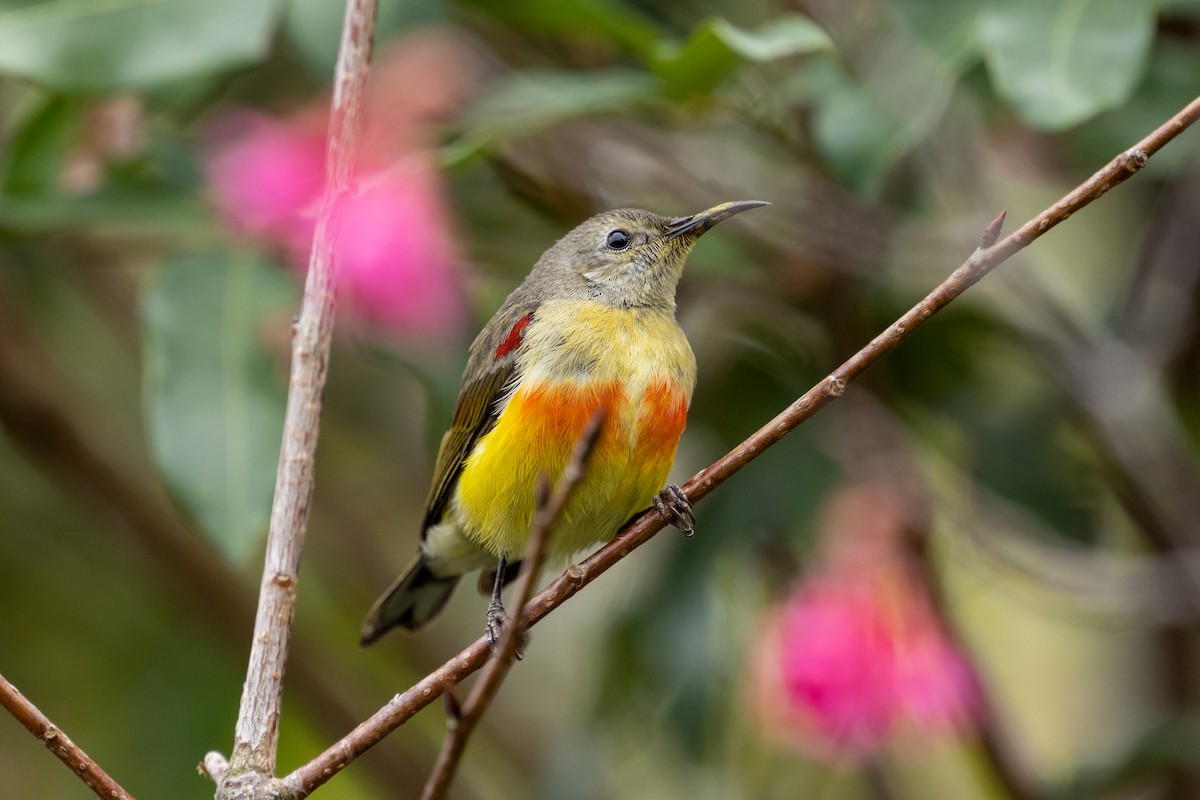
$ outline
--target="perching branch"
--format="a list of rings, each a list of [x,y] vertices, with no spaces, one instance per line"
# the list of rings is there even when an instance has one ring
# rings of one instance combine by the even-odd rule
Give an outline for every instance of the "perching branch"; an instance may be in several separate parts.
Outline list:
[[[0,705],[7,710],[85,783],[87,787],[103,800],[134,800],[131,796],[64,733],[57,727],[7,679],[0,675]]]
[[[583,476],[603,425],[604,415],[599,411],[591,420],[573,449],[562,476],[551,494],[544,472],[538,487],[537,509],[533,520],[530,542],[516,590],[512,623],[506,627],[489,667],[478,680],[466,702],[448,721],[448,729],[439,755],[421,796],[421,800],[439,800],[445,796],[459,765],[468,740],[499,689],[517,654],[524,631],[524,612],[533,594],[533,588],[546,556],[547,546],[555,524]]]
[[[902,342],[914,330],[1007,259],[1141,169],[1152,156],[1200,117],[1200,96],[1158,128],[1012,234],[995,244],[1003,214],[986,227],[980,247],[934,290],[837,369],[728,454],[690,479],[682,488],[694,504],[846,390],[846,385]],[[484,665],[488,654],[488,644],[482,637],[405,692],[398,695],[333,746],[280,781],[281,798],[303,798],[450,688]],[[529,628],[661,530],[667,522],[653,509],[641,515],[601,549],[582,562],[572,566],[535,596],[522,615],[521,625]]]
[[[333,89],[327,151],[326,184],[316,227],[300,316],[293,328],[292,364],[281,451],[251,652],[236,727],[233,753],[219,785],[217,797],[226,799],[255,797],[274,774],[284,673],[288,654],[299,566],[313,488],[313,468],[336,303],[337,264],[334,258],[336,203],[350,188],[361,131],[366,86],[378,0],[347,0]]]

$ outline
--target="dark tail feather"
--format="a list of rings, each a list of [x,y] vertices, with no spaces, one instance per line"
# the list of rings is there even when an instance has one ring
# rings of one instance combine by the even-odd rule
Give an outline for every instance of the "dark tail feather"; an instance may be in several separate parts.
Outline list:
[[[378,599],[365,618],[361,630],[361,645],[365,646],[372,643],[393,627],[399,627],[412,631],[419,629],[435,617],[446,604],[459,580],[459,576],[436,577],[428,567],[422,554],[418,554],[393,585]]]

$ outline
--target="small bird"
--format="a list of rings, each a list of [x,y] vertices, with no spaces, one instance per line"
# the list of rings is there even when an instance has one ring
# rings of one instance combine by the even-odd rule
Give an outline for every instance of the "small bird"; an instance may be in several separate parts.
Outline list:
[[[541,474],[557,482],[578,439],[598,412],[604,417],[588,467],[552,531],[549,554],[562,557],[614,536],[624,522],[653,503],[667,519],[690,535],[693,520],[687,499],[676,486],[663,490],[684,426],[696,379],[695,357],[675,317],[675,292],[687,257],[700,236],[722,220],[767,203],[759,201],[727,202],[693,215],[669,219],[641,209],[610,210],[586,220],[546,251],[520,286],[512,292],[472,344],[450,427],[442,440],[425,509],[418,555],[373,606],[361,627],[362,644],[367,645],[395,626],[414,631],[429,622],[446,604],[461,576],[476,570],[496,569],[487,630],[493,640],[504,620],[499,591],[526,550],[535,508],[535,488]]]

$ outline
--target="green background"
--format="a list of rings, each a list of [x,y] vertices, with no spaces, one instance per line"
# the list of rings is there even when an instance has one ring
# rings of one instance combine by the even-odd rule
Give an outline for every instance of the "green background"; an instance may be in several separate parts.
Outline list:
[[[929,559],[950,617],[980,670],[1003,742],[1042,797],[1194,797],[1200,791],[1194,553],[1200,538],[1200,313],[1200,139],[1187,131],[1140,175],[1067,222],[954,303],[825,410],[699,505],[695,540],[667,531],[541,624],[468,750],[455,798],[715,798],[1004,797],[973,736],[887,749],[870,772],[795,755],[760,737],[743,699],[757,616],[812,559],[816,518],[828,492],[887,461],[918,485],[929,510]],[[436,134],[475,321],[480,326],[546,247],[579,220],[605,207],[640,206],[674,216],[743,197],[772,202],[704,237],[679,290],[679,318],[697,354],[701,377],[674,474],[680,481],[726,452],[870,339],[960,263],[1001,208],[1012,230],[1200,94],[1200,2],[1136,0],[693,2],[590,0],[383,1],[377,45],[403,48],[414,34],[452,35],[471,56],[472,90]],[[328,1],[2,0],[0,33],[0,670],[137,798],[212,796],[193,766],[211,749],[228,751],[244,672],[282,420],[288,324],[299,292],[270,247],[226,232],[203,181],[204,123],[223,109],[249,105],[277,115],[322,98],[330,80],[342,11]],[[448,418],[471,330],[430,356],[345,326],[335,340],[282,726],[280,769],[297,767],[480,633],[484,602],[464,590],[430,631],[356,649],[358,619],[413,551],[435,445]],[[317,792],[324,798],[415,797],[440,743],[444,714],[435,705]],[[13,720],[0,715],[0,795],[17,798],[84,798],[92,795]],[[139,145],[99,159],[99,178],[82,191],[65,180],[105,103],[135,100]]]

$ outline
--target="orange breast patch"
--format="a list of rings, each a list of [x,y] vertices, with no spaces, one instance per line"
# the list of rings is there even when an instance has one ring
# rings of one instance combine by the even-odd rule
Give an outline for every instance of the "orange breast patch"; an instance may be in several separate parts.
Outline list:
[[[544,382],[523,385],[514,393],[492,431],[482,438],[465,464],[457,487],[454,513],[466,531],[490,552],[519,557],[523,551],[535,506],[534,493],[539,474],[546,472],[552,483],[560,478],[572,449],[597,409],[606,410],[604,426],[584,477],[563,514],[552,541],[552,549],[569,552],[610,537],[629,516],[646,506],[664,483],[686,420],[687,400],[683,392],[667,383],[655,383],[632,401],[621,381],[552,385]]]

